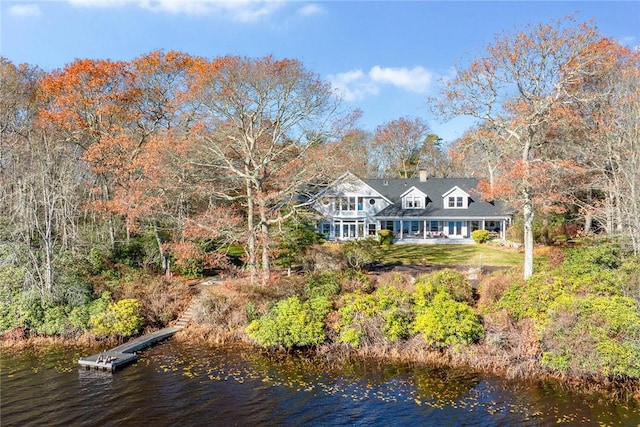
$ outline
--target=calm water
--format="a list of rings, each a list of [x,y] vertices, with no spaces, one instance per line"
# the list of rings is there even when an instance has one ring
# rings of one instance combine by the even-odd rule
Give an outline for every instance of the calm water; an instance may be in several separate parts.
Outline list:
[[[364,426],[437,426],[445,425],[476,426],[617,425],[634,426],[640,424],[640,404],[615,402],[603,395],[586,395],[565,391],[552,383],[524,383],[456,370],[359,363],[334,372],[321,370],[314,363],[291,356],[276,361],[253,350],[234,348],[187,347],[183,344],[169,341],[143,352],[138,362],[112,374],[80,369],[76,364],[79,357],[88,355],[87,350],[52,348],[15,354],[3,354],[0,360],[0,425],[5,426],[232,426],[308,425],[313,426],[357,425]]]

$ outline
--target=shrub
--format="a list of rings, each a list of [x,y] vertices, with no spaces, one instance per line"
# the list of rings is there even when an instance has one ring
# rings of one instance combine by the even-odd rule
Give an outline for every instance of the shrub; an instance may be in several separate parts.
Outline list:
[[[375,344],[380,340],[387,340],[393,342],[409,336],[412,317],[410,293],[391,287],[381,287],[371,294],[360,292],[343,295],[342,307],[338,310],[339,318],[336,327],[340,334],[339,341],[347,343],[353,347],[360,347],[363,343]]]
[[[553,277],[548,274],[542,273],[537,273],[524,283],[518,282],[514,282],[504,293],[496,305],[496,309],[505,309],[513,319],[520,320],[527,318],[533,319],[537,327],[543,326],[547,319],[546,313],[551,304],[559,297],[568,293],[566,282],[559,278]]]
[[[327,297],[315,297],[303,303],[294,296],[276,303],[267,314],[251,322],[245,331],[249,336],[264,347],[279,347],[292,348],[320,344],[326,340],[326,335],[324,329],[324,319],[332,306]]]
[[[337,295],[341,291],[340,278],[340,274],[333,272],[318,272],[310,274],[305,280],[304,294],[306,298],[312,298],[321,296],[326,297]]]
[[[140,303],[135,299],[123,299],[114,304],[110,304],[107,310],[96,315],[92,315],[89,320],[89,324],[93,333],[99,336],[108,336],[117,335],[123,337],[128,337],[138,333],[144,322],[144,320],[140,313]]]
[[[441,271],[418,277],[416,285],[431,283],[435,289],[442,287],[446,289],[448,294],[455,300],[460,302],[473,303],[473,289],[471,285],[464,274],[452,269],[443,269]]]
[[[484,335],[484,329],[475,311],[469,305],[453,300],[442,288],[433,295],[430,303],[426,307],[416,306],[416,314],[414,326],[414,332],[422,334],[426,342],[430,345],[440,347],[458,346],[475,342]]]
[[[601,245],[585,246],[569,250],[565,259],[564,268],[575,273],[582,273],[591,271],[594,269],[604,269],[615,270],[621,265],[622,261],[620,252],[620,248],[616,245],[610,244],[599,244]]]
[[[303,268],[308,271],[316,270],[323,271],[340,271],[347,267],[342,250],[341,245],[337,243],[324,243],[322,244],[315,244],[305,250],[305,255],[302,259]]]
[[[80,331],[87,331],[91,329],[90,321],[91,317],[97,317],[102,315],[108,310],[111,297],[111,293],[105,290],[100,297],[86,304],[74,307],[69,314],[68,317],[69,322],[74,329]]]
[[[640,314],[633,299],[618,296],[610,297],[591,295],[584,297],[569,295],[557,299],[550,307],[548,327],[541,333],[544,351],[541,364],[555,370],[579,374],[602,375],[613,378],[640,378]]]
[[[472,232],[471,236],[476,243],[481,244],[486,242],[490,239],[490,235],[489,231],[480,229],[479,229]]]
[[[516,284],[520,287],[524,286],[523,280],[521,277],[521,271],[507,270],[501,270],[493,273],[483,279],[479,287],[478,292],[479,296],[478,301],[478,307],[489,309],[502,298],[506,290],[512,285]]]
[[[393,232],[390,230],[383,229],[378,231],[378,239],[381,245],[392,245],[393,243],[394,235],[393,237]]]
[[[369,276],[363,272],[358,270],[351,269],[347,269],[339,273],[340,278],[341,290],[343,292],[351,292],[358,291],[369,292],[373,291],[373,284]]]
[[[349,267],[359,270],[363,269],[378,261],[378,250],[379,243],[372,239],[367,239],[363,240],[357,240],[345,242],[342,248],[343,255]]]

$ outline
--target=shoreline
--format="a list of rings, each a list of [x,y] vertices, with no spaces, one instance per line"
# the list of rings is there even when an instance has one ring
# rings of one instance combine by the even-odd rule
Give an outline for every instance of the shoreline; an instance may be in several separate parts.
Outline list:
[[[450,350],[440,351],[429,349],[416,338],[399,345],[377,345],[355,349],[339,343],[326,343],[313,347],[288,351],[268,349],[246,340],[220,333],[214,325],[198,325],[188,327],[174,335],[172,339],[180,343],[191,345],[222,346],[250,348],[276,356],[301,356],[315,359],[333,369],[340,369],[344,364],[354,361],[373,361],[380,364],[395,363],[442,368],[462,369],[486,375],[494,375],[505,379],[526,382],[537,382],[552,381],[570,390],[585,393],[609,393],[613,399],[624,401],[635,400],[640,401],[640,380],[612,381],[605,378],[560,376],[535,368],[536,359],[523,359],[520,365],[505,366],[486,357],[479,357],[479,353],[486,350],[482,344],[474,345],[457,353]],[[91,349],[120,344],[122,340],[112,339],[99,339],[88,334],[77,337],[41,336],[28,337],[22,339],[8,338],[0,339],[0,350],[18,353],[25,350],[49,347],[80,347]]]

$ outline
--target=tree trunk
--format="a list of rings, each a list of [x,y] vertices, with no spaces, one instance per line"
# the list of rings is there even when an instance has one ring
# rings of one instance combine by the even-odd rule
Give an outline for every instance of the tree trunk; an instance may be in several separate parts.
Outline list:
[[[525,170],[525,176],[522,189],[523,201],[524,231],[524,255],[523,276],[525,280],[533,275],[533,253],[534,239],[533,232],[534,210],[532,192],[529,182],[529,175],[530,171],[529,166],[533,134],[531,130],[529,136],[523,147],[522,158],[522,165]]]
[[[524,196],[523,210],[524,220],[524,274],[523,276],[525,280],[533,275],[533,248],[534,244],[533,231],[533,222],[534,218],[533,205],[529,191],[525,189]]]
[[[248,236],[247,241],[248,263],[251,284],[254,284],[257,277],[256,231],[254,221],[254,201],[252,185],[249,179],[246,179],[247,203],[247,224]]]
[[[163,243],[161,237],[159,233],[158,225],[157,221],[154,221],[153,224],[154,235],[158,246],[158,249],[161,260],[161,265],[163,273],[168,276],[170,275],[169,266],[168,260],[165,252],[163,248]]]
[[[260,219],[260,239],[262,254],[262,286],[266,286],[270,280],[271,274],[269,252],[270,247],[269,242],[270,238],[269,231],[266,203],[261,191],[258,189],[259,196],[258,200]]]

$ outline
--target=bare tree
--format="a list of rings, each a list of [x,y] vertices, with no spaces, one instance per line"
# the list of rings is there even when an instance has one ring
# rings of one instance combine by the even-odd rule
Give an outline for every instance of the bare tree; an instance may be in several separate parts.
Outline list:
[[[210,169],[211,173],[226,175],[226,182],[211,189],[219,196],[230,201],[243,203],[246,211],[248,265],[252,281],[258,274],[258,245],[261,249],[261,283],[266,284],[270,277],[270,225],[282,220],[282,207],[297,203],[298,190],[322,173],[321,163],[332,159],[332,155],[328,141],[341,136],[341,130],[350,126],[350,121],[340,120],[339,102],[329,84],[325,83],[295,60],[276,60],[271,57],[252,59],[240,57],[228,57],[214,60],[207,69],[200,72],[194,95],[202,105],[202,122],[205,128],[201,159],[197,163]]]
[[[485,122],[500,132],[495,144],[506,144],[519,154],[510,171],[513,185],[524,217],[524,246],[525,250],[524,277],[528,279],[533,273],[533,230],[534,208],[537,188],[541,187],[540,178],[544,177],[545,151],[549,142],[545,135],[553,112],[560,110],[574,84],[587,70],[586,66],[593,61],[598,52],[590,49],[601,39],[594,28],[585,24],[573,26],[573,20],[569,18],[553,25],[538,25],[513,35],[499,35],[487,49],[487,55],[472,61],[467,67],[458,69],[456,77],[445,84],[440,100],[433,100],[437,110],[446,117],[457,115],[468,115]]]

